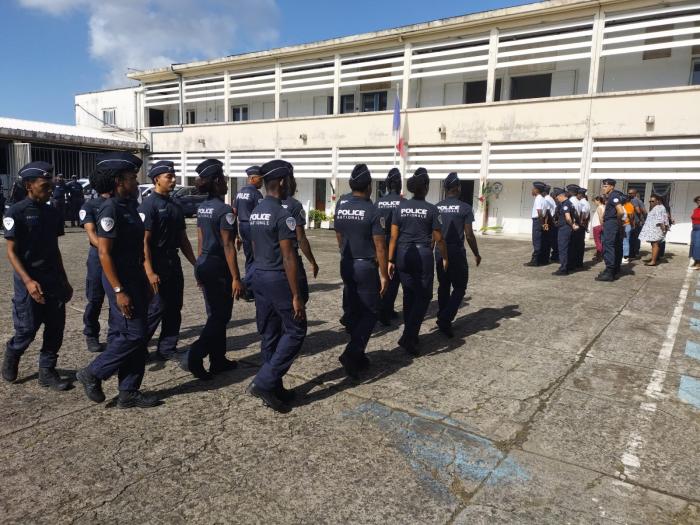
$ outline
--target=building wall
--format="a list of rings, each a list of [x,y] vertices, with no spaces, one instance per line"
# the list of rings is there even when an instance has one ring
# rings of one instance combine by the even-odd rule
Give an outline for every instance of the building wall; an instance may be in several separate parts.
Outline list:
[[[137,88],[126,88],[92,93],[79,94],[75,96],[75,117],[76,125],[107,131],[116,131],[113,127],[102,125],[103,109],[115,108],[116,126],[127,130],[134,130],[136,126],[136,109],[135,92]]]

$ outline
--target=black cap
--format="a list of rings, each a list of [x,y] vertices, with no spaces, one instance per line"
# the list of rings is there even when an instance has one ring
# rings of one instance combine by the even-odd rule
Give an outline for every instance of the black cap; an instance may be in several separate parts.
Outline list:
[[[350,180],[353,182],[356,187],[360,187],[365,188],[371,181],[371,174],[369,169],[366,164],[357,164],[353,169],[350,176]]]
[[[566,193],[564,189],[556,187],[552,190],[552,196],[555,197]]]
[[[245,170],[246,174],[250,177],[251,176],[261,175],[261,167],[257,165],[252,165],[254,166],[251,166]]]
[[[580,188],[578,185],[574,184],[570,184],[566,186],[566,191],[572,193],[578,193],[578,192]]]
[[[27,164],[19,170],[18,175],[24,181],[32,180],[38,178],[51,179],[53,176],[54,166],[48,163],[41,161],[35,161]]]
[[[223,163],[216,159],[206,159],[197,166],[195,170],[196,172],[201,178],[214,177],[221,175],[223,175]]]
[[[549,193],[551,190],[551,186],[544,184],[544,188],[543,191],[547,193]]]
[[[450,189],[457,186],[460,182],[460,181],[456,172],[452,172],[448,174],[448,175],[445,179],[443,184],[445,189]]]
[[[291,164],[281,159],[276,159],[266,163],[261,166],[261,174],[266,181],[285,178],[292,174],[292,170],[290,168]]]
[[[608,178],[602,180],[601,183],[605,185],[610,185],[615,186],[616,184],[616,180]]]
[[[174,162],[165,160],[162,160],[155,163],[151,168],[148,174],[148,177],[153,180],[159,175],[167,173],[175,174]]]
[[[109,152],[97,157],[97,167],[100,168],[131,171],[137,172],[142,166],[142,160],[131,153],[125,152]]]
[[[547,186],[546,184],[542,182],[536,181],[537,182],[533,182],[533,187],[539,191],[545,191],[545,190]]]
[[[401,173],[399,169],[395,167],[390,169],[388,173],[386,178],[386,182],[387,184],[396,180],[401,181]]]

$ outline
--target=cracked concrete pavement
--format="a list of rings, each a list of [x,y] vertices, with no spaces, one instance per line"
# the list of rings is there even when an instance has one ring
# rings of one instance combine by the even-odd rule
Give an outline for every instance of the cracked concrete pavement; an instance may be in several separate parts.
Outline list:
[[[377,327],[368,349],[373,371],[361,383],[346,379],[337,359],[347,339],[339,323],[341,287],[332,231],[308,232],[322,270],[311,285],[309,336],[286,381],[301,397],[291,414],[277,415],[243,392],[259,363],[253,304],[236,303],[228,335],[229,356],[241,360],[240,368],[209,383],[197,382],[173,363],[148,365],[143,389],[157,392],[165,403],[155,409],[122,411],[115,408],[116,381],[106,382],[107,404],[93,405],[78,388],[59,394],[40,389],[36,380],[37,343],[23,357],[17,384],[0,384],[0,520],[4,523],[518,523],[700,523],[700,409],[678,399],[683,378],[700,379],[700,362],[683,352],[693,333],[692,321],[697,277],[686,272],[686,247],[671,248],[670,262],[653,269],[636,263],[625,277],[612,284],[594,282],[595,268],[561,279],[550,275],[554,268],[522,268],[531,251],[528,241],[493,237],[480,238],[483,266],[471,269],[467,297],[455,324],[456,337],[449,341],[434,331],[434,303],[422,330],[424,354],[412,360],[396,346],[400,327]],[[90,360],[81,335],[86,244],[82,230],[70,229],[60,243],[76,296],[70,306],[59,368],[69,375]],[[193,341],[203,320],[203,301],[188,268],[181,347]],[[0,260],[0,316],[3,340],[11,336],[11,274],[5,257]],[[681,318],[668,360],[659,361],[660,350],[669,340],[669,322],[680,309]],[[661,394],[651,399],[646,390],[655,377],[663,377]],[[679,300],[685,285],[688,301]]]

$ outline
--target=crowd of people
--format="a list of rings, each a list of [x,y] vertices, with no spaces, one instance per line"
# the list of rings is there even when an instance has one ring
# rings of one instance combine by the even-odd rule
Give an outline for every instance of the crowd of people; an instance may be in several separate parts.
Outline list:
[[[75,375],[90,400],[99,404],[105,400],[103,382],[116,374],[118,382],[118,408],[151,407],[160,403],[158,396],[140,391],[151,339],[161,327],[153,360],[175,360],[200,381],[237,368],[237,362],[226,357],[226,330],[236,299],[255,301],[257,331],[260,335],[262,364],[246,391],[276,411],[287,412],[296,394],[282,382],[300,350],[307,333],[306,305],[310,291],[300,249],[311,266],[314,278],[320,271],[305,233],[305,212],[294,196],[296,185],[292,164],[277,159],[247,170],[248,184],[239,190],[232,206],[223,201],[229,189],[221,161],[207,158],[196,169],[198,190],[208,197],[197,210],[197,251],[190,243],[181,206],[170,197],[177,176],[173,162],[159,161],[148,170],[155,189],[139,206],[136,197],[141,159],[128,153],[116,152],[102,155],[90,180],[95,196],[83,203],[77,215],[89,242],[86,270],[86,305],[83,317],[86,346],[95,358]],[[437,327],[446,337],[453,337],[452,324],[467,290],[468,268],[465,240],[479,265],[481,260],[473,227],[473,208],[459,199],[462,184],[454,172],[443,181],[446,197],[436,205],[426,202],[430,181],[427,170],[420,168],[406,181],[412,199],[402,198],[402,173],[392,168],[385,180],[387,191],[375,204],[371,200],[372,176],[367,166],[359,163],[351,172],[349,194],[340,197],[333,220],[340,256],[340,274],[343,281],[343,323],[350,339],[339,359],[347,376],[358,379],[371,364],[365,352],[377,320],[387,326],[399,315],[393,310],[400,283],[403,289],[403,332],[398,343],[412,357],[420,354],[419,332],[432,297],[435,272],[439,280]],[[26,194],[9,208],[3,220],[8,258],[14,270],[13,320],[15,333],[6,346],[1,373],[8,383],[17,380],[20,360],[43,324],[44,329],[39,358],[39,384],[57,391],[70,389],[71,381],[56,370],[66,319],[66,304],[73,296],[58,244],[65,227],[59,183],[49,163],[32,161],[18,173]],[[191,264],[206,305],[206,320],[197,338],[186,351],[177,351],[185,286],[180,253]],[[106,341],[101,343],[99,319],[105,297],[110,305]],[[245,276],[241,276],[237,256],[242,247],[245,258]]]

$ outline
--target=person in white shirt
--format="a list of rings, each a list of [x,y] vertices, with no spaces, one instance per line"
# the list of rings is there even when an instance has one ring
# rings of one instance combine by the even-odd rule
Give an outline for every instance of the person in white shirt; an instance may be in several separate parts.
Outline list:
[[[585,241],[585,237],[588,230],[590,219],[591,209],[590,204],[587,199],[586,190],[587,189],[578,187],[577,198],[579,202],[580,208],[581,232],[579,240],[579,245],[578,258],[576,262],[577,267],[583,267],[584,263]]]
[[[543,182],[533,182],[532,195],[534,198],[531,215],[532,221],[532,237],[533,251],[531,260],[524,266],[538,266],[549,263],[545,259],[545,255],[543,252],[543,228],[545,224],[545,200],[542,194],[546,186]]]
[[[558,239],[558,229],[555,224],[554,218],[556,214],[557,204],[555,200],[551,195],[551,186],[546,185],[543,195],[545,200],[547,220],[547,247],[545,260],[553,262],[559,262]]]

